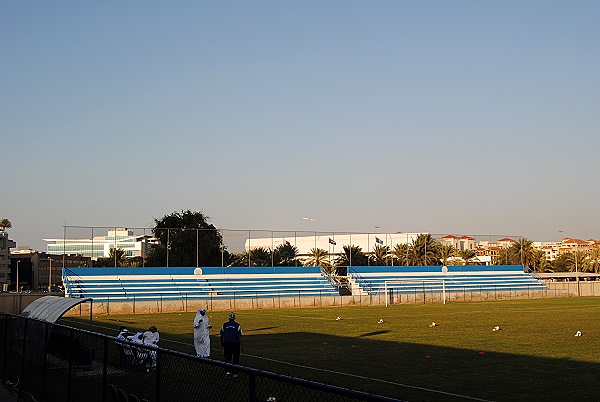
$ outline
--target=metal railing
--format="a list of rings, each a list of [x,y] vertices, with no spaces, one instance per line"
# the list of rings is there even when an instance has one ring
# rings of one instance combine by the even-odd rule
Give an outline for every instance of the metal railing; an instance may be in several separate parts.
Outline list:
[[[365,279],[362,275],[355,270],[349,266],[348,269],[348,274],[356,281],[357,285],[369,294],[371,294],[373,290],[371,283]]]
[[[399,400],[241,366],[236,366],[216,360],[201,358],[176,351],[133,344],[107,335],[13,315],[0,314],[0,372],[3,384],[11,384],[19,400],[54,401],[119,401],[123,396],[129,400],[168,401],[388,401]],[[235,373],[227,377],[226,372]]]

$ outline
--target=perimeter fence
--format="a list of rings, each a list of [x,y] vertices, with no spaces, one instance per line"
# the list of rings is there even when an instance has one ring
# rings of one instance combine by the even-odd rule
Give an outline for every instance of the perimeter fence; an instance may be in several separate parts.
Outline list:
[[[210,249],[215,234],[222,241],[220,264],[212,260],[211,265],[229,266],[233,261],[227,261],[227,254],[244,254],[251,250],[267,250],[269,256],[251,255],[243,261],[237,261],[234,266],[277,266],[279,263],[272,252],[282,246],[292,246],[298,251],[292,265],[299,266],[314,256],[313,250],[324,250],[326,254],[325,260],[331,264],[338,257],[345,253],[344,247],[359,247],[367,256],[374,257],[376,250],[382,247],[388,250],[383,259],[385,265],[405,265],[397,260],[402,256],[394,254],[394,249],[398,246],[412,245],[420,235],[427,234],[447,245],[451,245],[459,250],[465,249],[505,247],[512,241],[519,241],[523,236],[502,234],[478,234],[450,235],[443,233],[416,232],[412,233],[394,232],[378,225],[374,231],[360,232],[309,230],[313,224],[310,220],[304,222],[303,230],[274,230],[254,229],[202,228],[204,229],[168,227],[160,228],[146,227],[90,226],[64,225],[62,236],[52,239],[47,247],[50,255],[81,255],[95,260],[100,257],[109,257],[111,249],[122,249],[126,257],[145,256],[152,249],[158,247],[162,241],[154,237],[156,231],[161,232],[163,245],[167,245],[160,264],[167,267],[180,265],[171,252],[178,244],[196,244],[188,250],[196,266],[203,266],[203,254]],[[491,262],[491,256],[480,256],[480,262]],[[351,252],[348,256],[350,266],[355,256]],[[375,264],[369,257],[364,264],[368,265]],[[141,259],[142,267],[147,262]]]
[[[333,402],[358,401],[398,401],[398,399],[390,398],[245,367],[197,357],[180,352],[121,341],[107,335],[15,315],[0,314],[0,371],[2,383],[10,387],[19,401],[145,401],[329,401]]]

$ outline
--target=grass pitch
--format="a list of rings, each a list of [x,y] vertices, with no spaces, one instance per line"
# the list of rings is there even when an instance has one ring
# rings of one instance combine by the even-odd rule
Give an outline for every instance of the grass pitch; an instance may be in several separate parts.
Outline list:
[[[244,349],[240,363],[251,367],[413,401],[457,401],[461,400],[532,401],[600,400],[600,298],[568,298],[418,305],[364,306],[236,311],[244,333]],[[150,325],[157,325],[161,336],[160,347],[192,353],[192,324],[195,313],[166,313],[149,315],[115,315],[94,317],[94,331],[116,335],[119,325],[126,325],[129,330],[145,329]],[[227,320],[228,312],[209,312],[212,328],[212,358],[222,359],[222,353],[218,338],[219,327]],[[63,318],[60,322],[73,326],[78,320]],[[574,336],[580,330],[583,336]]]

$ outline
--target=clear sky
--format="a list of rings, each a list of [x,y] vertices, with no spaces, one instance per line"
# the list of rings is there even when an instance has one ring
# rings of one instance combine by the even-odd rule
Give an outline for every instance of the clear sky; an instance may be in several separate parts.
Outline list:
[[[126,1],[0,1],[0,118],[2,175],[0,217],[11,220],[10,236],[18,245],[45,249],[44,237],[63,237],[62,225],[152,227],[154,218],[185,209],[204,212],[218,228],[370,232],[377,224],[391,231],[478,235],[491,234],[521,235],[537,241],[554,241],[566,236],[599,239],[600,158],[600,2],[596,1],[341,1]]]

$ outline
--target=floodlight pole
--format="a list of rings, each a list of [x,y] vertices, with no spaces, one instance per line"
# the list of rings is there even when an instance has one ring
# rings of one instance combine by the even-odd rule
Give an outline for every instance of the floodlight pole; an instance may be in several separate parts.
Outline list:
[[[16,291],[19,292],[19,266],[20,260],[17,260],[16,275]]]

